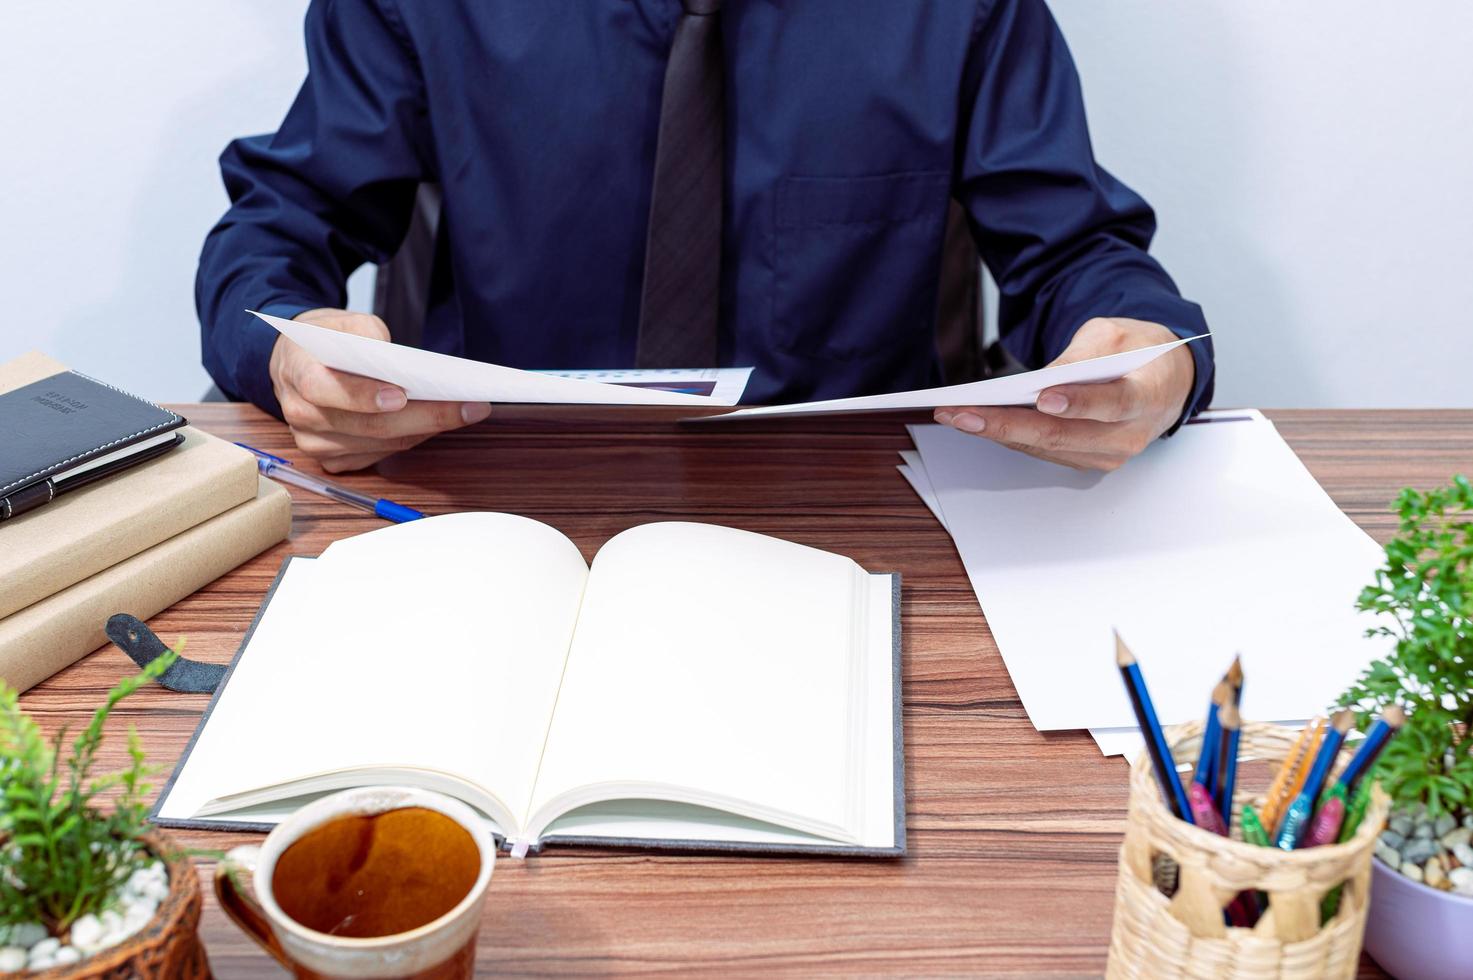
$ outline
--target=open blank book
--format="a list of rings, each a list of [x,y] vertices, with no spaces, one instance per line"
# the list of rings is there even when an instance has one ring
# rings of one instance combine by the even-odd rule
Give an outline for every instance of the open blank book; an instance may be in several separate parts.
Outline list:
[[[465,512],[392,526],[336,542],[315,559],[289,558],[155,810],[161,825],[237,829],[271,826],[311,799],[351,786],[407,784],[443,792],[476,807],[517,856],[551,843],[895,855],[904,853],[898,576],[868,573],[849,558],[741,530],[689,523],[658,523],[628,529],[607,541],[589,566],[575,544],[552,527],[515,515]]]

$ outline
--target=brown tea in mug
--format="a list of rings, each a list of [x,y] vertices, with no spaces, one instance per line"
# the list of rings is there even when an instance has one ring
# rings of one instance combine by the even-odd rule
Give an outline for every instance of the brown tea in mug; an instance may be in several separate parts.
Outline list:
[[[399,934],[428,924],[451,910],[472,890],[480,871],[480,850],[470,833],[453,819],[437,811],[421,807],[407,807],[376,814],[339,817],[310,830],[281,853],[273,871],[271,889],[278,905],[288,916],[310,929],[341,937],[368,938]]]

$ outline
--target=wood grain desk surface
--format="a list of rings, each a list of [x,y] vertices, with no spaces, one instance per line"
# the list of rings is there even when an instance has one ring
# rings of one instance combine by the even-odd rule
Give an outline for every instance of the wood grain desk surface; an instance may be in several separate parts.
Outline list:
[[[917,413],[680,427],[672,410],[505,407],[485,424],[437,439],[343,482],[427,511],[498,510],[528,515],[563,530],[589,557],[613,534],[640,523],[679,518],[742,527],[851,556],[869,570],[903,572],[905,739],[909,856],[901,861],[676,856],[581,848],[552,849],[527,861],[498,861],[480,940],[478,965],[484,970],[519,974],[713,971],[1071,976],[1098,975],[1104,967],[1128,776],[1123,760],[1102,758],[1085,732],[1038,733],[1025,716],[950,540],[895,469],[898,450],[911,447],[901,422],[927,420]],[[1273,411],[1279,429],[1342,509],[1381,542],[1396,528],[1387,504],[1401,485],[1432,486],[1473,468],[1473,411]],[[383,525],[360,512],[296,491],[292,538],[159,615],[151,625],[168,640],[184,634],[191,658],[227,663],[283,557],[318,554],[330,541]],[[48,731],[82,725],[106,689],[132,666],[120,652],[106,648],[40,685],[21,699]],[[153,762],[173,766],[208,699],[149,688],[122,704],[116,723],[137,725]],[[286,428],[248,405],[176,405],[195,425],[219,436],[293,456]],[[208,894],[202,933],[220,977],[284,975],[229,923]],[[254,835],[179,834],[189,846],[224,850]],[[117,736],[106,747],[105,766],[121,763],[124,742]],[[1381,975],[1366,959],[1363,975]]]

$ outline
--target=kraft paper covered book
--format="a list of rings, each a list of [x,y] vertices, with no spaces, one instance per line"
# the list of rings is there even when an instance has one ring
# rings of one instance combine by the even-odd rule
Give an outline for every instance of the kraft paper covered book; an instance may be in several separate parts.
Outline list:
[[[0,619],[10,615],[251,499],[257,495],[257,468],[247,451],[187,426],[181,429],[183,442],[160,457],[61,496],[45,506],[0,523]],[[65,365],[35,352],[0,365],[0,393],[14,390],[66,371]]]
[[[282,487],[257,476],[255,497],[0,620],[0,679],[22,692],[107,643],[104,630],[108,617],[126,611],[142,619],[149,618],[287,537],[291,521],[290,497]]]
[[[550,843],[884,855],[904,853],[897,575],[871,574],[846,557],[739,530],[685,522],[632,527],[606,542],[589,567],[575,544],[550,526],[508,514],[463,513],[401,524],[336,542],[318,558],[289,560],[155,810],[162,826],[231,828],[271,826],[314,797],[357,785],[405,784],[452,794],[477,808],[517,856]]]

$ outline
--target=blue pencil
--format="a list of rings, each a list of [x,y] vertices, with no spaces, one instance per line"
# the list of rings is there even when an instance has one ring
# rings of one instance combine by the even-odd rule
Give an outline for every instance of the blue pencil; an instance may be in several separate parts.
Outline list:
[[[1168,806],[1177,817],[1189,823],[1193,822],[1188,800],[1175,766],[1174,758],[1167,744],[1138,664],[1117,632],[1115,636],[1117,649],[1117,662],[1142,733],[1151,756],[1156,777]]]
[[[1241,719],[1236,705],[1230,703],[1223,706],[1219,713],[1222,745],[1220,761],[1217,774],[1219,782],[1215,798],[1217,808],[1223,819],[1225,836],[1231,826],[1232,812],[1232,803],[1239,752]]]
[[[1347,710],[1337,714],[1326,732],[1313,765],[1300,793],[1285,810],[1275,838],[1275,845],[1284,850],[1292,850],[1297,847],[1307,829],[1320,795],[1346,734],[1354,724],[1354,713]]]
[[[1217,781],[1216,796],[1225,827],[1230,829],[1232,817],[1232,797],[1235,781],[1238,755],[1240,731],[1235,728],[1230,735],[1224,733],[1223,758],[1231,761],[1220,765],[1214,776]],[[1235,656],[1234,660],[1225,676],[1226,681],[1230,686],[1232,707],[1236,710],[1241,708],[1244,675],[1240,654]],[[1241,724],[1241,715],[1235,714],[1239,728]]]
[[[1405,721],[1405,712],[1400,706],[1391,705],[1373,725],[1360,747],[1345,768],[1338,781],[1346,787],[1348,799],[1361,777],[1370,769],[1390,739]]]
[[[1219,710],[1231,698],[1231,686],[1225,678],[1213,689],[1204,728],[1198,761],[1195,768],[1193,780],[1208,790],[1209,795],[1213,794],[1216,784],[1215,776],[1219,751],[1221,731],[1219,723]]]

